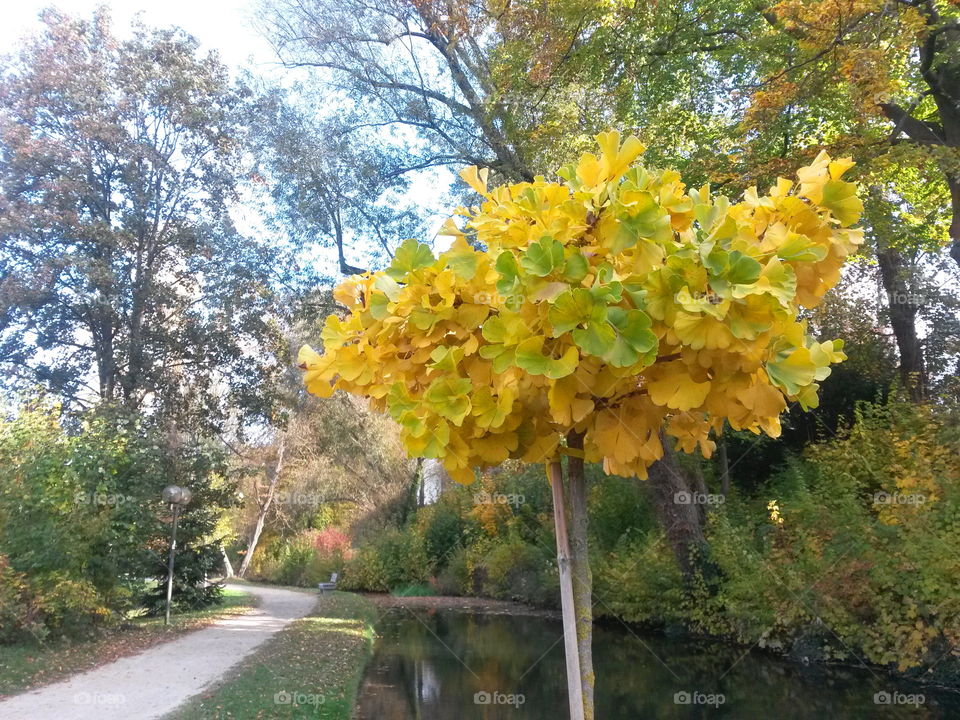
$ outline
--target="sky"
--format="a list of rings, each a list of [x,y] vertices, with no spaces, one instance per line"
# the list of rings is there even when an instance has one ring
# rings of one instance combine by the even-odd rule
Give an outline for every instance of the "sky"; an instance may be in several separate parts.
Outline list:
[[[248,67],[260,74],[269,75],[277,70],[275,56],[269,44],[255,28],[254,11],[256,0],[115,0],[111,2],[102,0],[7,0],[2,11],[3,19],[0,23],[0,47],[5,52],[13,50],[24,35],[34,33],[40,26],[38,15],[45,8],[54,6],[69,14],[90,17],[99,5],[110,6],[116,33],[121,36],[139,12],[145,24],[158,27],[178,26],[183,28],[200,42],[202,49],[219,51],[225,63],[237,68]]]
[[[281,67],[271,46],[257,28],[256,8],[259,0],[6,0],[0,18],[0,54],[14,53],[21,39],[38,31],[42,26],[39,17],[42,10],[52,6],[70,14],[90,18],[98,6],[105,5],[111,10],[114,33],[122,38],[128,31],[132,20],[139,15],[144,24],[154,27],[179,26],[196,38],[202,51],[217,50],[223,61],[235,71],[246,69],[267,80],[282,84],[291,79],[290,71]],[[413,177],[410,195],[422,206],[440,210],[436,205],[438,198],[437,188],[449,185],[451,174],[443,169],[430,173],[421,173]],[[238,207],[232,214],[241,232],[258,234],[264,232],[261,219],[251,214],[250,207]],[[335,250],[316,247],[309,251],[313,262],[329,269],[334,276],[338,275]],[[441,250],[450,243],[448,238],[420,238],[427,241],[435,240],[434,249]],[[347,258],[355,264],[363,264],[364,257]],[[433,224],[438,228],[444,218],[436,217]]]

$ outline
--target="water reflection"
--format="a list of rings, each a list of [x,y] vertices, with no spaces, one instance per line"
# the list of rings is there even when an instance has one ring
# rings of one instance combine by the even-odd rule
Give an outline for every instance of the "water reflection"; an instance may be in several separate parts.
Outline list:
[[[603,720],[721,717],[736,718],[960,718],[960,695],[892,683],[863,669],[805,667],[718,644],[709,644],[650,635],[636,636],[625,628],[597,627],[594,640],[597,717]],[[511,616],[449,610],[411,610],[398,608],[388,611],[378,626],[380,638],[363,682],[356,720],[563,720],[568,714],[560,621],[538,616]],[[918,701],[917,693],[923,693],[923,704],[884,705],[875,703],[875,693],[888,692],[892,701]]]

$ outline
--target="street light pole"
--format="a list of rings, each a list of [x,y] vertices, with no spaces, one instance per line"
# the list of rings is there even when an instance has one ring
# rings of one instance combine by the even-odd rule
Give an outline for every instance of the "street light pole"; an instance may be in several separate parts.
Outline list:
[[[173,485],[164,488],[162,494],[162,500],[170,505],[173,514],[171,539],[168,563],[168,571],[165,616],[165,625],[169,625],[172,599],[173,584],[176,544],[176,537],[180,510],[186,506],[192,498],[192,492],[186,488]]]
[[[180,505],[176,504],[171,504],[173,515],[171,540],[168,564],[168,572],[165,617],[165,625],[170,625],[170,618],[173,584],[174,568],[176,545],[176,535],[177,531]]]

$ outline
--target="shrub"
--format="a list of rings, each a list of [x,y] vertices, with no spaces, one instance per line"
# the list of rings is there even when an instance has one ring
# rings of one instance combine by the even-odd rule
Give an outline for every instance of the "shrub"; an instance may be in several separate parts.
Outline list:
[[[0,555],[0,643],[12,643],[27,640],[41,641],[64,636],[81,636],[114,620],[115,616],[90,581],[73,580],[61,572],[32,577],[12,569],[6,556]]]
[[[756,498],[728,504],[711,516],[708,537],[723,579],[715,596],[695,587],[685,598],[683,620],[695,629],[823,660],[850,658],[852,654],[902,671],[934,663],[960,640],[960,603],[954,590],[960,585],[960,561],[950,549],[960,545],[960,471],[955,430],[933,410],[892,400],[884,405],[862,405],[853,426],[835,439],[811,448],[803,460],[795,460],[775,475]]]
[[[483,572],[482,589],[483,594],[502,599],[521,601],[539,605],[556,605],[557,599],[558,581],[552,560],[546,555],[543,549],[527,544],[515,536],[493,544],[492,548],[482,559]]]
[[[82,635],[99,626],[107,624],[114,618],[109,607],[104,604],[101,596],[91,582],[84,580],[74,580],[62,574],[55,574],[43,578],[36,583],[38,594],[38,603],[44,615],[44,623],[52,636],[63,635]]]
[[[13,570],[25,573],[32,599],[53,635],[95,626],[126,612],[136,600],[155,613],[164,608],[169,530],[168,510],[159,502],[160,490],[170,482],[191,487],[194,500],[180,518],[174,594],[179,606],[198,607],[219,600],[221,587],[204,585],[204,576],[219,570],[219,548],[207,543],[224,507],[234,500],[232,484],[226,480],[222,451],[210,445],[181,439],[173,448],[167,430],[108,405],[65,419],[59,407],[39,399],[22,405],[12,417],[0,419],[0,466],[7,469],[0,483],[0,550]],[[142,598],[146,578],[157,578],[156,588]]]
[[[418,584],[425,583],[431,575],[432,568],[427,555],[423,536],[413,526],[403,530],[389,531],[376,542],[375,546],[379,560],[384,585],[389,589],[406,584]]]
[[[418,521],[421,527],[428,559],[433,566],[442,568],[449,561],[449,557],[459,548],[467,544],[477,531],[477,525],[467,514],[472,506],[472,497],[466,499],[464,491],[459,488],[454,488],[440,496],[436,504],[420,509],[418,516]]]
[[[339,582],[341,587],[345,590],[379,592],[386,592],[390,588],[386,585],[377,548],[372,545],[368,545],[363,547],[347,560],[344,566],[343,574]]]
[[[623,536],[613,550],[594,562],[594,595],[604,600],[597,607],[598,615],[612,614],[626,621],[650,625],[662,625],[680,621],[683,617],[682,610],[683,596],[681,576],[671,551],[659,530],[652,530],[642,534],[632,533]]]
[[[310,533],[313,545],[318,554],[326,556],[344,556],[348,553],[351,544],[350,539],[343,531],[335,527],[328,527],[328,528]]]
[[[637,479],[628,479],[615,476],[598,478],[590,484],[589,507],[591,548],[603,552],[612,550],[627,533],[651,529],[656,523],[649,500],[649,494]]]
[[[425,540],[417,527],[412,525],[402,530],[395,529],[385,531],[377,540],[363,548],[345,565],[343,576],[344,589],[384,592],[406,585],[425,584],[432,573],[432,565],[427,555]]]
[[[438,586],[443,595],[468,595],[473,591],[468,549],[463,546],[455,550],[448,556],[446,566],[441,569],[437,577]]]
[[[35,599],[27,581],[26,575],[12,569],[6,556],[0,554],[0,643],[13,643],[29,638],[41,640],[50,632],[45,625],[42,611]]]
[[[329,528],[322,530],[306,530],[291,538],[280,538],[263,544],[257,553],[252,575],[255,579],[265,582],[303,587],[313,587],[320,582],[328,581],[332,573],[342,574],[350,551],[350,538],[338,528]]]

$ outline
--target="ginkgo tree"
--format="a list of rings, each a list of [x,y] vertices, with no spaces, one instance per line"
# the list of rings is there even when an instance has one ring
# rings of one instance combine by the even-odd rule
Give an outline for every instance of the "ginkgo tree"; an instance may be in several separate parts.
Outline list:
[[[494,466],[509,458],[547,465],[554,492],[572,717],[593,717],[593,675],[590,655],[591,585],[586,558],[583,462],[602,462],[605,472],[644,478],[650,465],[662,457],[667,435],[683,450],[709,456],[724,425],[777,437],[780,415],[791,401],[816,408],[818,385],[844,357],[841,340],[817,341],[799,317],[802,308],[814,308],[837,281],[845,258],[862,242],[862,232],[851,228],[863,209],[853,184],[840,178],[853,162],[821,156],[798,172],[798,183],[782,179],[763,196],[753,187],[736,203],[705,188],[688,189],[675,171],[647,169],[636,161],[644,149],[638,139],[609,132],[596,136],[601,151],[560,170],[556,181],[544,179],[488,189],[486,171],[469,168],[460,175],[482,199],[478,207],[460,208],[441,233],[455,238],[449,249],[435,257],[427,244],[406,240],[386,270],[351,277],[334,292],[348,312],[328,317],[322,332],[323,354],[305,346],[299,354],[309,392],[326,397],[338,389],[368,397],[375,408],[388,411],[400,427],[409,454],[439,459],[458,482],[473,482],[473,469]],[[568,565],[565,497],[569,500],[576,553]],[[566,488],[559,459],[570,455]]]

